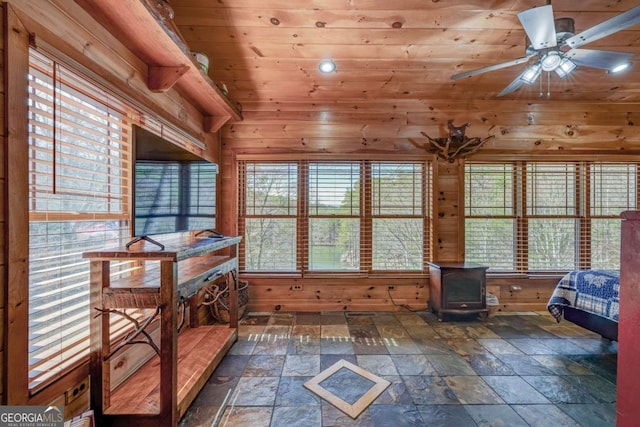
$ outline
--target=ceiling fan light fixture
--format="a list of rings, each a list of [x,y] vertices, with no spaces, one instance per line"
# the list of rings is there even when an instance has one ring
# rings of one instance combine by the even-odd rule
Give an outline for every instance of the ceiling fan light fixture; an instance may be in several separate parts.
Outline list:
[[[528,85],[532,85],[540,75],[542,71],[542,67],[540,62],[536,62],[531,66],[522,74],[521,79],[524,83]]]
[[[578,66],[603,69],[608,73],[619,73],[631,66],[634,53],[602,50],[581,49],[582,46],[613,34],[640,23],[640,6],[636,6],[623,13],[614,16],[575,35],[575,27],[573,18],[555,18],[550,0],[546,0],[548,5],[535,7],[518,13],[517,16],[526,36],[526,45],[524,57],[452,75],[450,79],[455,80],[528,62],[533,57],[537,58],[535,63],[528,66],[501,91],[496,95],[500,97],[518,90],[524,84],[533,85],[543,71],[547,71],[547,97],[550,97],[550,72],[554,70],[561,79],[573,73]],[[540,95],[542,97],[543,81],[540,77]]]
[[[566,57],[564,57],[558,66],[555,70],[556,74],[562,79],[566,77],[574,71],[576,67],[576,64],[570,59]]]
[[[615,66],[608,70],[608,73],[611,74],[618,73],[623,71],[631,67],[632,63],[630,62],[625,62]]]
[[[328,74],[336,70],[336,65],[333,61],[329,60],[325,60],[319,63],[319,70],[323,73]]]
[[[542,56],[541,62],[542,70],[549,72],[554,70],[560,65],[562,61],[562,57],[560,55],[558,51],[551,51]]]

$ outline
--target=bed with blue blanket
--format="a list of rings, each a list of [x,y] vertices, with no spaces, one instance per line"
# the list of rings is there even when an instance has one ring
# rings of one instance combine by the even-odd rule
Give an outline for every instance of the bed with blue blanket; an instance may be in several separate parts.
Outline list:
[[[562,317],[576,324],[599,334],[606,339],[618,341],[619,292],[620,284],[618,270],[579,270],[569,272],[560,280],[547,304],[548,311],[560,322]]]

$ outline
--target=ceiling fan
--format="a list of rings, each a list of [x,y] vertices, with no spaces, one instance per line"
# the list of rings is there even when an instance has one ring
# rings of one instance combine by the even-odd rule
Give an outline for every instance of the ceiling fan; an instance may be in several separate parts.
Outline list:
[[[640,22],[640,5],[590,28],[578,34],[574,34],[574,20],[570,18],[554,19],[552,6],[548,4],[521,12],[517,15],[527,36],[528,45],[525,52],[525,56],[509,61],[453,75],[451,79],[455,80],[528,62],[532,58],[536,58],[534,63],[526,67],[527,68],[497,95],[502,96],[515,91],[524,84],[532,85],[543,71],[549,73],[554,70],[561,79],[572,73],[577,66],[583,66],[604,69],[611,73],[618,72],[631,66],[632,53],[598,50],[578,49],[582,46],[634,25]]]

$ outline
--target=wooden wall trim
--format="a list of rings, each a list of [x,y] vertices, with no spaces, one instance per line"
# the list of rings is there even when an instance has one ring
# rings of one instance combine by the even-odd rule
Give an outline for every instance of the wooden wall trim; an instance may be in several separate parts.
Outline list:
[[[303,160],[322,160],[339,161],[362,160],[387,160],[391,161],[396,160],[409,161],[413,160],[418,161],[435,160],[435,154],[428,153],[412,154],[401,153],[393,154],[387,153],[383,154],[369,153],[362,153],[342,154],[338,157],[332,153],[288,153],[284,152],[278,153],[236,153],[235,156],[237,161],[280,161]]]
[[[456,207],[457,230],[456,253],[456,261],[461,262],[465,261],[465,180],[465,162],[464,158],[460,158],[457,163],[458,165],[457,169],[458,191],[456,203],[455,209]]]
[[[507,153],[494,153],[490,151],[476,153],[466,159],[470,161],[491,162],[516,161],[530,161],[559,162],[576,161],[627,162],[640,161],[640,152],[637,150],[619,150],[615,153],[602,153],[586,152],[582,150],[570,151],[559,150],[557,151],[550,151],[543,153],[528,153],[526,154],[517,152]]]
[[[433,260],[443,262],[460,262],[464,248],[462,244],[464,237],[461,233],[460,222],[464,220],[464,216],[460,217],[461,199],[463,205],[464,189],[460,177],[461,161],[457,160],[452,163],[441,161],[434,162],[434,204],[433,215],[434,229]]]
[[[5,81],[6,121],[5,169],[6,173],[5,198],[5,228],[6,278],[7,288],[6,357],[5,374],[6,382],[6,403],[11,404],[26,404],[28,400],[28,332],[25,328],[28,324],[28,214],[28,153],[27,149],[28,129],[28,82],[27,78],[29,67],[29,34],[14,12],[11,5],[4,3],[5,52],[6,64],[12,64],[4,67]],[[6,369],[11,366],[11,376]]]

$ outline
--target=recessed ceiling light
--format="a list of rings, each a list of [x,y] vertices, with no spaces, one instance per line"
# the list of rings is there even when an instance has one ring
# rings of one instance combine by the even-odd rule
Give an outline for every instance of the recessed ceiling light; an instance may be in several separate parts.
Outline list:
[[[320,62],[319,66],[319,70],[324,73],[330,73],[336,70],[336,65],[333,61],[327,60]]]

